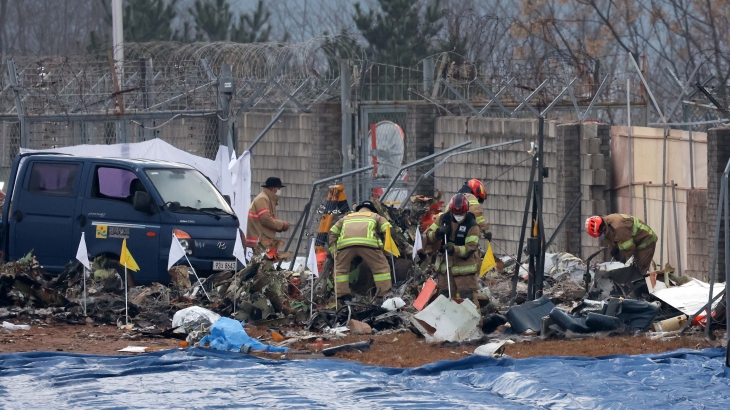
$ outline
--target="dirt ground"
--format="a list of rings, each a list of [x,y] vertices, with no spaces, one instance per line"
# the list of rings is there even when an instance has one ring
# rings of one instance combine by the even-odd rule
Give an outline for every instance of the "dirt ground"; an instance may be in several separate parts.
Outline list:
[[[30,330],[18,330],[7,333],[0,333],[0,353],[36,351],[57,351],[109,355],[121,355],[116,351],[128,346],[145,346],[151,351],[181,347],[180,341],[172,339],[138,337],[133,332],[106,325],[88,324],[84,325],[54,325],[42,326],[32,325]],[[477,346],[463,346],[449,347],[426,343],[424,339],[410,332],[362,336],[350,335],[340,339],[323,341],[321,345],[304,342],[292,343],[291,351],[284,356],[291,359],[313,359],[325,357],[318,351],[324,348],[371,339],[375,340],[368,352],[344,352],[337,354],[335,358],[359,362],[365,364],[394,367],[413,367],[441,360],[453,360],[471,355]],[[667,341],[652,341],[647,336],[630,337],[626,336],[598,339],[533,341],[507,345],[505,353],[510,357],[521,358],[540,356],[588,356],[593,357],[620,354],[658,353],[681,348],[699,349],[717,346],[719,342],[709,342],[700,337],[689,335]],[[252,337],[261,337],[264,342],[271,342],[266,328],[256,328],[247,325],[246,330]],[[282,355],[260,355],[278,360]]]

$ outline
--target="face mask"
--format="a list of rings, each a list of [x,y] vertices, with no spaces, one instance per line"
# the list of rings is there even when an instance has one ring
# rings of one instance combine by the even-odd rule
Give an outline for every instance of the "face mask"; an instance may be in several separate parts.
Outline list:
[[[457,222],[460,222],[464,220],[465,219],[465,215],[455,215],[454,218]]]

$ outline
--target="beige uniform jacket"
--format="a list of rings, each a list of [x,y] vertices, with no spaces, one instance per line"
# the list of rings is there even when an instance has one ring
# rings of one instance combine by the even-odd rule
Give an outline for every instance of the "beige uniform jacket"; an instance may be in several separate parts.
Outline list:
[[[246,238],[246,246],[253,247],[260,242],[267,247],[271,246],[277,232],[282,232],[284,226],[284,222],[276,219],[276,208],[278,204],[279,197],[268,189],[264,188],[260,194],[252,201],[249,211]]]

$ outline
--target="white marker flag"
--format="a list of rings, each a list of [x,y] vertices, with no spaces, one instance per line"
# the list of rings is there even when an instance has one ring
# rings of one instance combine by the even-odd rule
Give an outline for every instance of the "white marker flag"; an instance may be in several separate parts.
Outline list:
[[[83,231],[82,233],[79,245],[76,256],[77,260],[84,265],[87,270],[91,270],[90,261],[89,263],[87,247],[85,241],[85,234]]]
[[[178,239],[173,232],[168,259],[168,270],[179,260],[186,255],[185,251]]]
[[[235,242],[233,250],[233,256],[241,262],[246,267],[246,253],[241,240],[241,234],[237,228]]]
[[[317,262],[315,248],[315,240],[313,237],[308,257],[307,258],[307,266],[315,277],[319,277],[318,267]]]
[[[417,225],[417,227],[413,248],[412,255],[412,259],[414,260],[416,259],[418,250],[422,249],[423,248],[421,235],[419,227]]]

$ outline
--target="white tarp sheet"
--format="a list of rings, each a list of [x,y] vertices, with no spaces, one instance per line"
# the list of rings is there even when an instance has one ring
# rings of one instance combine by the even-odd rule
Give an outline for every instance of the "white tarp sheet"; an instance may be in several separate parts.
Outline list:
[[[153,139],[145,142],[106,145],[102,144],[89,145],[87,144],[43,150],[34,150],[21,148],[20,153],[35,152],[55,152],[78,156],[135,159],[159,160],[182,163],[194,167],[215,183],[219,180],[219,166],[215,161],[188,153],[173,146],[160,139]]]
[[[691,282],[679,286],[655,290],[652,294],[661,300],[685,314],[689,316],[696,314],[702,308],[707,304],[709,297],[709,284],[693,278]],[[716,283],[713,288],[713,297],[725,291],[725,283]],[[713,308],[719,303],[722,297],[713,304]]]

